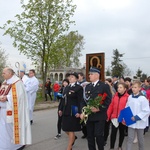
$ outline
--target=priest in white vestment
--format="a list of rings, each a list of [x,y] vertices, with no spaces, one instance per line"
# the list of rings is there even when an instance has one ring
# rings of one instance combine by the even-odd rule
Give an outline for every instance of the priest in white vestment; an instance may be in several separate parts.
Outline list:
[[[5,80],[3,84],[5,85],[9,85],[5,92],[1,92],[1,89],[0,92],[0,150],[18,150],[23,149],[24,145],[31,144],[31,129],[29,115],[29,110],[27,97],[25,89],[22,81],[15,75],[13,70],[10,68],[5,68],[3,71],[2,76],[3,76]]]
[[[25,70],[21,69],[23,70],[20,70],[20,77],[23,82],[25,87],[28,86],[29,82],[29,77],[25,74]]]
[[[23,68],[21,68],[20,73],[20,77],[25,87],[25,88],[27,95],[29,107],[29,114],[32,114],[30,113],[32,109],[31,106],[32,106],[31,103],[31,96],[30,92],[31,90],[29,89],[32,89],[32,82],[31,84],[30,79],[25,73],[25,69]]]
[[[39,82],[37,78],[35,76],[35,71],[36,70],[33,69],[29,70],[29,84],[27,85],[30,85],[26,87],[26,91],[29,92],[30,95],[28,100],[29,102],[30,117],[30,122],[32,125],[33,121],[33,112],[36,99],[37,91],[39,87]]]

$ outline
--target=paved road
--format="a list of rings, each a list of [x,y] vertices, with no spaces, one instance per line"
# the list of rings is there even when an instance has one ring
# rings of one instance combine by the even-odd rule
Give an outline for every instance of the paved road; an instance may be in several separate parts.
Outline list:
[[[54,140],[54,136],[58,133],[56,131],[57,114],[57,109],[48,109],[50,110],[46,110],[38,111],[34,112],[34,122],[32,126],[32,128],[33,144],[31,145],[26,147],[25,150],[66,150],[67,142],[67,137],[65,133],[63,132],[62,131],[62,136],[60,139],[56,140]],[[73,148],[73,150],[88,150],[87,146],[87,142],[85,139],[81,139],[82,133],[80,132],[76,133],[76,134],[78,137]],[[150,132],[148,132],[145,136],[145,150],[150,150]],[[134,144],[132,150],[138,150],[137,145],[138,144]],[[105,150],[109,150],[109,142],[108,143],[105,147]],[[124,142],[123,149],[124,150],[125,150],[126,137]],[[117,147],[117,143],[116,141],[116,145]],[[107,140],[109,141],[109,139]]]

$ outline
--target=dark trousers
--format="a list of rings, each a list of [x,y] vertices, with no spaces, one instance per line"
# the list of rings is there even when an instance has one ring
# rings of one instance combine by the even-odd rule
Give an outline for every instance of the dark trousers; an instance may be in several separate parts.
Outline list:
[[[60,116],[58,115],[57,128],[58,134],[61,134],[62,122],[62,116]]]
[[[121,123],[118,124],[120,125],[116,128],[112,123],[111,133],[110,140],[110,148],[113,149],[114,149],[116,139],[118,128],[119,130],[119,142],[118,147],[122,147],[123,141],[124,141],[125,133],[124,135],[125,128],[126,126]]]
[[[111,121],[105,121],[104,136],[104,141],[107,142],[107,137],[108,139],[110,126]]]
[[[86,136],[87,136],[87,129],[85,124],[83,122],[81,125],[82,129],[81,127],[83,135]]]
[[[45,98],[47,102],[47,94],[48,94],[52,102],[52,97],[50,93],[52,92],[47,92],[49,93],[45,94]]]
[[[105,120],[102,120],[98,121],[88,121],[86,126],[87,128],[87,134],[88,146],[89,150],[96,150],[95,140],[96,138],[97,147],[98,145],[98,150],[104,150],[104,132]]]

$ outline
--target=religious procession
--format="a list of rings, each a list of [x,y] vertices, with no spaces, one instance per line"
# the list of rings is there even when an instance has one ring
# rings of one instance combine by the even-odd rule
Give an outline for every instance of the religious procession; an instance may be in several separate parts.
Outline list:
[[[109,147],[109,150],[133,150],[134,143],[138,143],[138,150],[144,150],[144,135],[149,132],[150,114],[150,109],[149,105],[150,97],[150,76],[143,82],[138,80],[132,81],[132,79],[128,77],[121,77],[115,76],[107,78],[102,82],[103,77],[101,65],[93,63],[93,67],[89,62],[88,78],[81,72],[68,72],[62,82],[61,86],[56,80],[52,87],[50,78],[48,78],[44,85],[45,93],[45,101],[51,100],[53,103],[58,102],[57,121],[57,135],[53,138],[57,141],[62,138],[62,132],[66,133],[67,141],[66,150],[73,150],[76,142],[80,138],[76,136],[78,132],[82,133],[81,139],[87,140],[87,146],[89,150],[103,150]],[[35,73],[35,69],[30,69],[27,76],[24,69],[20,68],[18,77],[12,68],[7,67],[3,69],[2,75],[5,81],[1,83],[0,94],[0,150],[20,150],[28,148],[29,145],[32,145],[32,126],[34,126],[34,121],[33,114],[36,98],[40,85]],[[127,139],[125,144],[124,139]],[[50,146],[48,150],[51,150]],[[118,129],[119,133],[117,135]]]
[[[0,5],[0,111],[0,150],[150,150],[150,89],[150,71],[148,67],[150,56],[149,28],[150,22],[149,16],[150,12],[150,0],[50,0],[1,0]]]

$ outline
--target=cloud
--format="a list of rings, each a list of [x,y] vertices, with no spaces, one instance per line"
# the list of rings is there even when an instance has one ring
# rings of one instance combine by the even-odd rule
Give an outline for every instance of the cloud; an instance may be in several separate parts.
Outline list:
[[[124,0],[119,1],[105,0],[107,1],[99,0],[90,1],[88,0],[82,0],[81,5],[77,2],[80,0],[77,0],[76,2],[78,6],[74,18],[76,22],[76,26],[73,28],[78,30],[80,34],[84,36],[85,40],[85,48],[83,52],[82,60],[85,60],[85,54],[90,53],[105,52],[106,60],[106,68],[111,65],[111,58],[113,54],[113,49],[118,49],[120,53],[125,53],[123,60],[132,71],[136,72],[139,67],[145,73],[150,74],[150,72],[147,67],[147,61],[150,60],[150,54],[149,49],[150,45],[149,41],[150,37],[150,21],[148,17],[149,11],[150,1],[146,0],[144,1],[138,0],[122,1]]]
[[[71,30],[78,30],[80,34],[84,36],[85,40],[85,44],[84,49],[82,52],[83,56],[80,59],[83,65],[86,59],[85,58],[87,53],[92,53],[105,52],[106,62],[105,67],[111,66],[111,63],[114,49],[118,49],[120,53],[125,53],[123,59],[124,63],[135,73],[139,67],[146,74],[150,75],[150,71],[148,68],[148,63],[150,60],[150,50],[149,52],[150,44],[149,40],[150,38],[150,22],[149,18],[150,10],[149,8],[150,4],[150,0],[101,0],[75,0],[74,3],[78,5],[73,19],[76,22],[76,26],[71,26]],[[10,1],[11,0],[1,1],[0,10],[0,17],[1,19],[0,26],[10,19],[13,19],[16,14],[21,12],[20,1],[16,0]],[[18,51],[12,47],[12,39],[6,37],[1,37],[1,41],[5,50],[10,54],[10,61],[18,60],[22,57],[22,60],[26,60],[25,56],[19,55]],[[2,31],[0,31],[0,35],[2,35]]]

